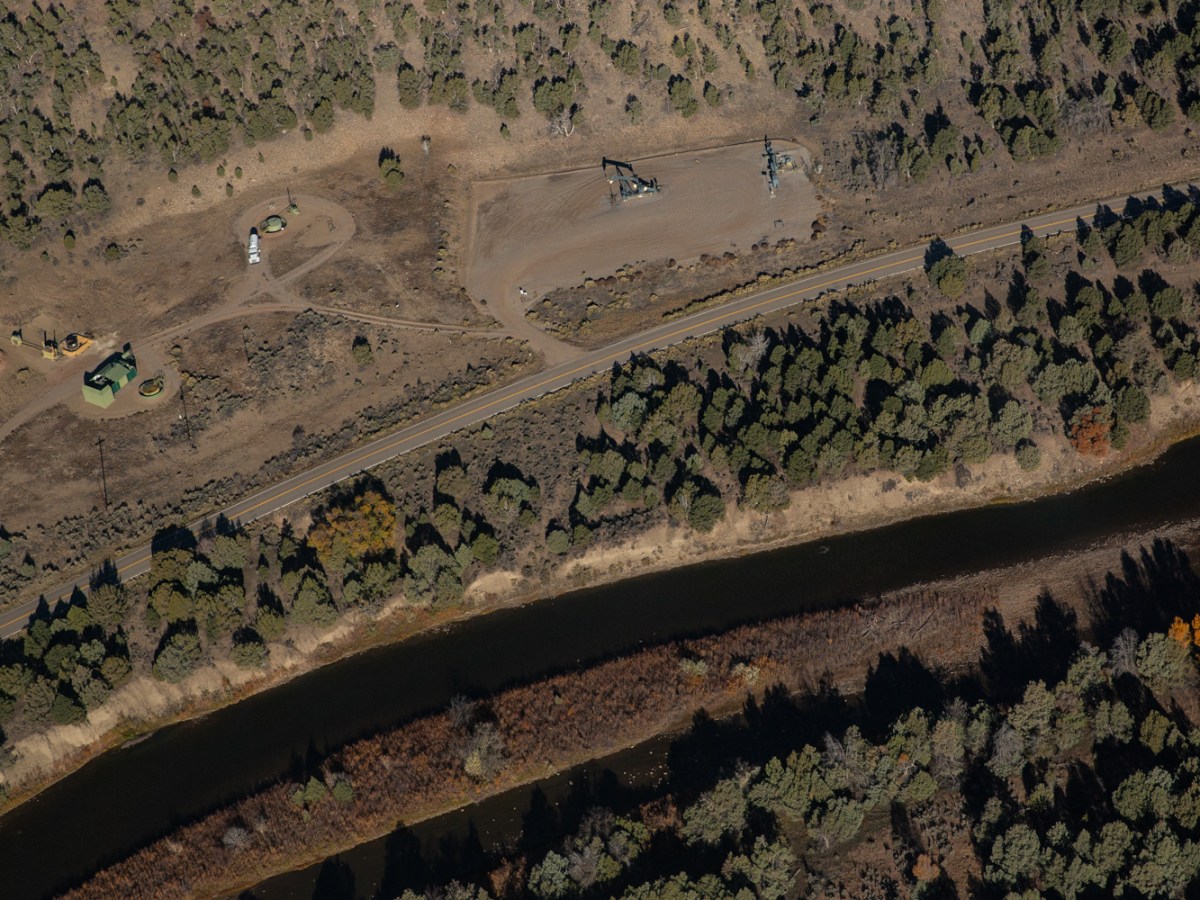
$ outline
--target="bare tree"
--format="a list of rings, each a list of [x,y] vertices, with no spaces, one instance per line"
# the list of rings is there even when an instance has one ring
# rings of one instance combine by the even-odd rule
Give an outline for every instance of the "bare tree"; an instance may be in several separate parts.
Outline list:
[[[249,844],[250,838],[250,834],[248,830],[240,825],[230,825],[226,830],[222,838],[223,845],[228,849],[236,851],[244,849]]]
[[[457,730],[466,730],[474,721],[477,709],[477,703],[461,694],[456,694],[451,699],[448,709],[448,713],[452,726]]]
[[[999,778],[1004,779],[1013,777],[1021,771],[1024,758],[1024,743],[1016,731],[1008,722],[1004,722],[993,736],[993,751],[987,763],[988,768]]]
[[[569,877],[584,890],[588,889],[600,879],[600,865],[603,846],[600,841],[591,841],[579,849],[569,853],[567,872]]]
[[[893,135],[885,131],[869,133],[861,130],[854,133],[855,153],[856,160],[863,168],[876,189],[883,189],[898,183],[900,174],[900,150]]]
[[[571,110],[564,108],[553,115],[549,121],[549,128],[552,135],[568,137],[574,132],[574,117]]]
[[[494,777],[502,768],[505,757],[503,737],[492,723],[485,722],[477,725],[460,749],[464,770],[469,776],[478,781],[487,781]]]
[[[1103,98],[1092,95],[1087,95],[1082,97],[1066,99],[1060,107],[1059,121],[1063,129],[1076,136],[1083,136],[1109,130],[1111,126],[1110,110]]]
[[[749,335],[746,343],[747,347],[746,355],[747,361],[750,367],[757,367],[766,352],[769,344],[769,340],[766,331],[760,328],[754,331]]]
[[[1126,628],[1115,638],[1110,655],[1110,664],[1114,674],[1137,674],[1137,655],[1139,642],[1137,633],[1131,628]]]

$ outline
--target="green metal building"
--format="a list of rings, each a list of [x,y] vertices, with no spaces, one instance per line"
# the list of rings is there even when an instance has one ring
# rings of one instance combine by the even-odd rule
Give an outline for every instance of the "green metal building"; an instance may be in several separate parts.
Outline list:
[[[131,382],[137,375],[136,362],[132,354],[128,350],[112,355],[93,371],[85,373],[82,390],[85,401],[106,409],[115,399],[116,393],[123,387]]]

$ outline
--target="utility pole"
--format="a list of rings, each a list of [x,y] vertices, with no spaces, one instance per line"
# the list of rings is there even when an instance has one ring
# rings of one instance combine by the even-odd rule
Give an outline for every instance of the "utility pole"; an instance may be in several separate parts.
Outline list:
[[[106,476],[103,452],[104,437],[99,437],[97,443],[99,452],[101,483],[102,481],[102,493],[106,517],[109,513],[109,502],[107,492]]]
[[[190,424],[186,401],[186,374],[181,371],[180,384],[180,393],[183,411],[183,415],[190,445],[194,449],[196,448]]]
[[[251,364],[251,363],[246,334],[247,325],[243,327],[241,334],[244,352],[248,368]]]

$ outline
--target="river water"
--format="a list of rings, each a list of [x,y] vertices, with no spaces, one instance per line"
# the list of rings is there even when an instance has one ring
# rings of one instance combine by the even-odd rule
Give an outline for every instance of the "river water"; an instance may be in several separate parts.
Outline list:
[[[482,875],[499,851],[513,848],[519,840],[521,848],[533,850],[549,846],[561,836],[564,817],[574,824],[584,812],[597,805],[625,809],[650,796],[649,789],[669,776],[668,758],[672,736],[660,736],[631,748],[566,770],[527,786],[511,790],[363,844],[322,863],[275,877],[258,885],[248,894],[256,900],[307,900],[352,897],[396,897],[423,876],[436,883]]]
[[[454,693],[492,692],[511,683],[570,668],[652,642],[725,629],[735,624],[836,605],[865,595],[1082,549],[1120,534],[1145,532],[1200,516],[1200,438],[1174,446],[1153,463],[1077,491],[1025,503],[986,506],[733,559],[705,563],[574,592],[519,608],[489,614],[395,645],[379,648],[321,669],[202,718],[163,729],[135,745],[105,754],[0,819],[0,893],[7,898],[42,897],[70,884],[155,837],[287,771],[298,760],[446,705]]]

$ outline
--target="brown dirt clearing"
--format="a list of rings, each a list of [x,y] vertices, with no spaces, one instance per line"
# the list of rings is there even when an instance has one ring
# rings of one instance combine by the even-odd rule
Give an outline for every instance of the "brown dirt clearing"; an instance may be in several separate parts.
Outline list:
[[[776,197],[770,196],[762,170],[761,146],[758,142],[637,160],[634,168],[643,179],[658,179],[661,192],[613,203],[610,188],[598,166],[568,172],[476,183],[472,191],[473,222],[465,281],[468,291],[504,321],[503,307],[524,313],[529,304],[548,291],[577,284],[586,278],[608,276],[627,264],[661,259],[692,260],[706,254],[744,251],[757,242],[810,235],[812,221],[820,212],[814,189],[800,169],[783,172]],[[803,148],[778,142],[777,150],[799,157]]]

